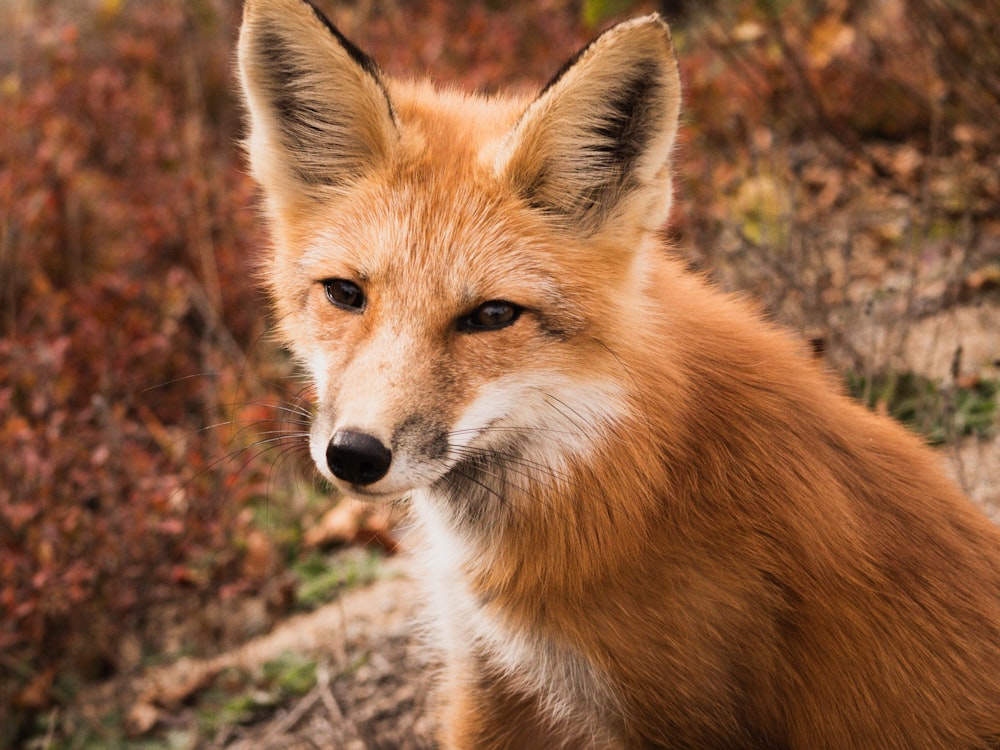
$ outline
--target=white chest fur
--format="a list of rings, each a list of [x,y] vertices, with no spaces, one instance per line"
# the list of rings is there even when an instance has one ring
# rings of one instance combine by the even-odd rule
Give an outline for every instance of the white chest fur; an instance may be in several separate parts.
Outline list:
[[[504,675],[512,689],[537,699],[541,710],[556,725],[570,726],[587,739],[574,742],[573,748],[616,748],[613,717],[619,713],[613,709],[615,700],[605,678],[593,664],[574,649],[532,629],[514,627],[501,611],[484,608],[470,590],[462,571],[468,569],[470,555],[481,555],[485,551],[474,548],[471,541],[457,537],[432,508],[434,499],[424,497],[414,499],[424,536],[417,555],[428,600],[436,644],[450,661],[485,660],[491,670]]]

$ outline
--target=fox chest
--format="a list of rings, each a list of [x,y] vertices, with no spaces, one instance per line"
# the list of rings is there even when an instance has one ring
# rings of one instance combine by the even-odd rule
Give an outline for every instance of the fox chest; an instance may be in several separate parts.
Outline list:
[[[536,701],[541,713],[556,725],[571,726],[592,738],[600,738],[595,747],[617,746],[615,739],[619,734],[611,718],[616,703],[608,680],[594,664],[576,649],[525,627],[515,627],[502,615],[478,605],[473,595],[453,578],[449,586],[434,586],[434,616],[442,650],[446,656],[446,670],[459,665],[478,673],[499,676],[507,689]]]
[[[607,701],[607,688],[604,678],[591,663],[574,649],[531,631],[513,628],[492,614],[480,610],[470,613],[467,640],[488,666],[507,675],[512,683],[525,693],[536,695],[556,717],[583,712],[589,714],[604,708]]]
[[[416,501],[419,534],[425,538],[415,549],[429,606],[428,611],[439,648],[445,657],[445,671],[458,670],[499,677],[508,690],[534,700],[542,714],[556,725],[572,726],[595,740],[588,747],[615,747],[620,733],[613,718],[617,702],[609,679],[586,655],[569,642],[557,640],[512,615],[496,603],[485,604],[464,578],[479,547],[456,535],[433,509],[435,505],[423,504],[424,497],[417,494]]]
[[[512,626],[502,616],[475,605],[472,601],[467,600],[452,609],[456,620],[451,629],[457,636],[476,668],[503,676],[505,683],[515,691],[536,700],[542,713],[555,723],[584,729],[585,736],[607,738],[602,747],[617,734],[609,724],[614,703],[607,679],[592,662],[574,648],[526,628]]]

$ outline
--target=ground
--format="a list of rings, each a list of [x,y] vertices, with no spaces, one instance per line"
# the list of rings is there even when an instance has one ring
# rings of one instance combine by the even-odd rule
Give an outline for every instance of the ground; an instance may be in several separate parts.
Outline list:
[[[403,561],[386,564],[379,580],[350,592],[310,614],[293,617],[268,634],[234,650],[200,662],[187,661],[157,670],[139,682],[140,700],[131,709],[136,717],[173,723],[182,731],[186,724],[196,723],[189,708],[172,713],[161,704],[192,697],[175,695],[178,685],[219,682],[227,671],[259,673],[265,664],[289,659],[290,653],[315,662],[316,682],[307,692],[260,711],[253,720],[222,726],[206,747],[248,750],[280,750],[325,747],[347,750],[420,750],[433,747],[433,720],[428,710],[435,661],[419,635],[419,603],[414,582],[406,574]]]

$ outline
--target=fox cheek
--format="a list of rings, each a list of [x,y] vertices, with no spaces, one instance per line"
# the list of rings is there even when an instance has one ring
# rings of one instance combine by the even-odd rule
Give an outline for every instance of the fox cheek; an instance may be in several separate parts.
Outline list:
[[[328,392],[330,384],[329,365],[327,358],[322,352],[316,351],[309,358],[306,365],[312,379],[317,401],[321,405],[328,400]]]

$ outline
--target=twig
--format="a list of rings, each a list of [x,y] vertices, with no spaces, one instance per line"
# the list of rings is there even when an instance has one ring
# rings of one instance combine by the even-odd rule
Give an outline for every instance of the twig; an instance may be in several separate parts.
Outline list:
[[[345,746],[349,743],[363,750],[366,746],[357,729],[347,718],[341,709],[331,689],[331,677],[328,665],[321,663],[317,669],[317,688],[320,697],[335,725],[341,729],[343,742]]]
[[[314,688],[307,693],[285,716],[281,721],[273,724],[268,733],[271,735],[282,735],[292,730],[295,726],[310,709],[314,706],[321,696],[321,690],[318,683]]]
[[[52,747],[59,712],[59,708],[58,706],[53,709],[50,715],[44,743],[42,746],[43,750],[47,750]]]

